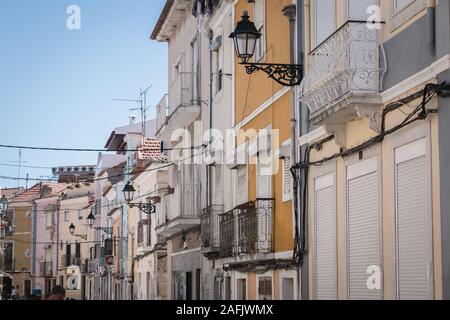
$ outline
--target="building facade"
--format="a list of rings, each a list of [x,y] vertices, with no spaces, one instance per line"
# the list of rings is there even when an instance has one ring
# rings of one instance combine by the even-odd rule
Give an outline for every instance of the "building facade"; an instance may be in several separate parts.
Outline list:
[[[302,34],[302,42],[298,45],[299,57],[305,57],[305,75],[297,93],[300,103],[301,124],[299,157],[303,164],[300,170],[302,178],[300,189],[307,188],[307,198],[300,199],[306,204],[297,208],[306,221],[300,228],[306,239],[302,244],[302,282],[301,298],[306,299],[437,299],[448,298],[448,252],[445,239],[448,232],[448,202],[443,191],[448,190],[447,175],[442,172],[448,153],[443,146],[446,128],[448,100],[443,97],[438,85],[449,78],[449,1],[423,1],[419,0],[399,1],[337,1],[307,0],[297,2],[298,32]]]

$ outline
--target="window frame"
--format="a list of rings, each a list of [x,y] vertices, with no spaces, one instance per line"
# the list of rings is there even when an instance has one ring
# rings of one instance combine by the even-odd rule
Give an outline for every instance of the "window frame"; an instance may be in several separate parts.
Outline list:
[[[411,0],[410,3],[405,6],[400,8],[396,8],[396,2],[399,0],[390,1],[390,31],[393,32],[400,28],[406,23],[412,19],[422,11],[426,8],[426,0]]]
[[[266,51],[266,31],[265,33],[266,27],[266,0],[255,0],[255,2],[253,6],[253,19],[255,23],[257,30],[261,33],[261,37],[257,40],[254,58],[254,62],[257,63],[262,63],[265,61]],[[263,14],[262,21],[261,25],[257,25],[256,16],[256,1],[261,1],[263,6]],[[260,48],[258,51],[258,47]]]
[[[256,284],[256,298],[257,300],[266,301],[274,300],[274,280],[273,273],[274,272],[270,271],[263,274],[259,274],[257,275]],[[260,282],[263,278],[265,280],[269,279],[270,277],[271,288],[271,292],[270,299],[261,299],[260,292],[259,293],[260,287]]]

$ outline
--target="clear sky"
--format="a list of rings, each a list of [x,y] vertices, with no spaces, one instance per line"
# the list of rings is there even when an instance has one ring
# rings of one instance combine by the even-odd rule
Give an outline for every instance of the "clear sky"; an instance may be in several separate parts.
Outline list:
[[[129,108],[137,107],[135,103],[113,102],[111,98],[137,99],[140,89],[153,85],[148,96],[148,104],[154,106],[167,90],[167,45],[148,39],[164,4],[163,0],[0,0],[0,144],[58,147],[87,148],[103,148],[112,128],[128,124],[128,117],[131,113],[139,115],[138,111],[130,112]],[[45,166],[96,164],[97,153],[53,152],[22,150],[24,166]],[[69,30],[65,24],[70,15],[66,11],[70,5],[78,5],[81,10],[81,30]],[[0,164],[16,165],[12,161],[18,161],[18,150],[0,149]],[[30,177],[51,176],[51,170],[22,168],[22,177],[29,173]],[[18,176],[18,168],[0,165],[0,176]],[[0,179],[0,187],[17,187],[17,181]],[[154,117],[154,107],[149,112],[149,118]]]

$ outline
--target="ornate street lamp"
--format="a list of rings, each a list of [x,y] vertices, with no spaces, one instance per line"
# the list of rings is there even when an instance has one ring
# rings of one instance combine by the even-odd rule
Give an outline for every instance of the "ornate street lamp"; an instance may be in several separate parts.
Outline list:
[[[94,213],[94,207],[95,206],[91,207],[91,211],[87,218],[87,220],[88,224],[91,229],[100,230],[106,233],[107,234],[113,234],[113,228],[111,227],[94,227],[94,224],[96,219]]]
[[[87,235],[83,235],[75,234],[76,227],[75,227],[73,223],[71,223],[71,225],[69,227],[70,234],[73,236],[78,237],[86,241],[87,239]]]
[[[150,203],[141,203],[143,202],[137,203],[132,203],[132,201],[134,197],[135,189],[132,184],[131,181],[128,181],[123,190],[122,189],[124,196],[125,200],[128,204],[130,208],[136,207],[138,208],[147,215],[152,214],[156,212],[156,207],[154,204]]]
[[[257,30],[255,25],[249,18],[248,11],[243,12],[242,20],[238,22],[235,31],[229,36],[234,40],[234,44],[237,56],[241,60],[240,64],[244,65],[248,74],[251,74],[256,71],[262,71],[269,75],[269,77],[284,86],[295,86],[300,84],[303,72],[303,66],[295,64],[284,64],[262,63],[251,63],[249,62],[253,57],[255,53],[257,41],[261,38],[261,34]]]
[[[0,201],[0,216],[1,216],[6,213],[6,212],[8,208],[8,204],[9,206],[8,200],[5,195],[3,195]]]

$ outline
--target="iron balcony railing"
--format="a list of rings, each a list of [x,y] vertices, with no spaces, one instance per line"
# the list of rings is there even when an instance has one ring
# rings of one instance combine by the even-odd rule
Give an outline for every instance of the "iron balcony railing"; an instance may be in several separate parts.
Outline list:
[[[219,253],[221,258],[231,257],[235,252],[235,228],[236,230],[235,221],[235,217],[234,210],[232,210],[220,215],[220,230],[219,234],[220,244]]]
[[[40,276],[45,277],[49,277],[53,275],[53,263],[51,262],[41,262],[40,265]]]
[[[75,255],[69,255],[71,256],[66,255],[62,255],[61,258],[61,265],[64,269],[65,268],[72,266],[81,266],[81,258]]]
[[[380,90],[380,81],[383,71],[380,67],[379,56],[379,30],[369,28],[366,21],[349,21],[309,53],[305,76],[299,88],[300,99],[310,108],[311,119],[331,108],[341,100],[350,94],[378,94]]]
[[[219,248],[220,244],[219,231],[219,217],[223,214],[224,206],[222,205],[212,205],[202,210],[201,219],[201,230],[202,244],[203,248]]]
[[[244,254],[267,253],[273,252],[273,233],[272,229],[273,221],[274,199],[257,199],[257,200],[240,205],[233,210],[225,214],[221,215],[220,224],[220,257],[228,257],[239,254]]]
[[[199,88],[199,74],[195,72],[179,72],[176,76],[169,89],[168,109],[169,115],[168,113],[169,118],[179,107],[184,107],[195,106],[200,105]]]

